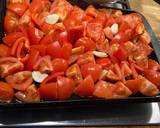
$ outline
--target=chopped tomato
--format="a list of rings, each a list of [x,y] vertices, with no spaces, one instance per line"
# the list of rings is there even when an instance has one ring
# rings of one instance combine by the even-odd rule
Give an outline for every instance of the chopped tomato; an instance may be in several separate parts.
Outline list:
[[[75,82],[76,83],[78,83],[81,79],[82,81],[82,75],[80,69],[80,68],[77,64],[73,64],[75,65],[72,65],[68,68],[66,72],[66,76],[73,79]]]
[[[156,85],[151,82],[144,77],[140,76],[138,77],[140,78],[142,82],[141,81],[140,91],[143,95],[148,96],[154,96],[158,94],[159,94],[159,90]]]
[[[4,44],[0,44],[0,57],[8,57],[10,54],[11,49],[6,45]]]
[[[39,50],[39,52],[41,56],[45,56],[46,54],[46,45],[42,44],[37,44],[39,45],[31,45],[30,49],[31,48],[32,49],[36,49],[38,52]]]
[[[61,58],[61,52],[62,54],[61,49],[61,47],[59,42],[57,41],[52,43],[48,45],[47,44],[46,53],[54,58]],[[64,52],[65,54],[67,53],[65,52]]]
[[[28,7],[27,3],[13,3],[11,5],[10,3],[7,7],[7,10],[8,8],[11,12],[12,11],[18,15],[21,16],[23,15],[25,11]]]
[[[35,63],[33,67],[34,70],[39,71],[43,73],[49,73],[53,71],[53,65],[52,67],[51,57],[49,56],[44,56],[40,58],[35,62]]]
[[[67,43],[63,44],[63,45],[61,49],[61,58],[68,60],[72,53],[72,45],[70,43]]]
[[[83,38],[79,38],[74,45],[75,47],[84,46],[85,48],[85,52],[93,50],[97,49],[96,48],[96,43],[91,39],[87,37],[81,37]]]
[[[53,82],[49,82],[51,83],[47,83],[40,86],[38,90],[40,94],[41,99],[44,100],[56,100],[58,98],[58,94],[57,89],[58,91],[58,87],[57,83]]]
[[[31,49],[29,53],[29,57],[27,62],[26,67],[28,70],[33,70],[33,67],[37,61],[39,57],[40,52],[34,49]]]
[[[25,92],[19,91],[15,93],[15,96],[18,100],[29,103],[40,102],[40,95],[37,89],[33,83],[32,85],[27,88]]]
[[[88,76],[82,81],[80,83],[74,90],[74,93],[82,97],[88,96],[92,96],[94,91],[94,82],[91,76],[90,75]]]
[[[11,57],[1,57],[0,60],[0,77],[3,78],[14,73],[21,71],[25,68],[24,67],[23,63],[20,62],[17,58]]]
[[[82,65],[88,63],[95,63],[95,59],[93,53],[91,52],[87,52],[79,56],[79,58],[77,62],[77,64]]]
[[[0,102],[9,102],[13,99],[14,93],[14,91],[12,87],[8,84],[4,82],[0,81]]]
[[[66,77],[58,76],[57,78],[58,92],[58,99],[60,100],[64,100],[70,98],[72,94],[75,87],[74,83],[72,79]]]
[[[102,68],[105,68],[111,66],[111,64],[112,64],[110,59],[108,58],[98,58],[100,59],[96,59],[96,63],[102,66]]]
[[[102,71],[102,69],[100,65],[92,63],[88,63],[81,66],[81,71],[84,78],[89,75],[91,75],[95,83],[97,80],[98,80]]]
[[[10,47],[12,46],[17,39],[25,35],[22,34],[24,33],[18,32],[13,32],[8,34],[4,37],[3,38],[3,42]]]
[[[98,84],[95,85],[95,89],[93,93],[93,95],[99,98],[111,99],[113,96],[113,91],[112,86],[108,83],[104,81],[100,81],[96,83]]]
[[[103,25],[97,22],[91,22],[87,24],[87,36],[91,38],[96,41],[98,41],[100,39],[102,31],[103,26],[101,26]]]
[[[57,58],[52,60],[53,71],[54,73],[57,72],[65,72],[67,70],[68,66],[67,61],[64,59]]]
[[[126,60],[128,56],[128,55],[127,51],[122,47],[118,47],[120,48],[115,52],[114,53],[113,55],[118,59],[121,61]]]
[[[33,81],[32,76],[32,72],[28,71],[20,71],[22,72],[18,72],[12,75],[7,76],[5,79],[7,82],[7,83],[11,85],[14,89],[24,91],[31,85]]]
[[[28,27],[28,32],[27,30],[30,41],[31,44],[39,44],[39,43],[43,36],[43,32],[37,28],[33,27]]]
[[[40,41],[40,45],[41,44],[45,45],[50,44],[53,42],[53,39],[51,34],[49,34],[45,35]]]
[[[7,14],[4,18],[4,28],[5,32],[9,33],[10,32],[14,32],[17,28],[18,22],[18,18],[14,16],[8,15]]]

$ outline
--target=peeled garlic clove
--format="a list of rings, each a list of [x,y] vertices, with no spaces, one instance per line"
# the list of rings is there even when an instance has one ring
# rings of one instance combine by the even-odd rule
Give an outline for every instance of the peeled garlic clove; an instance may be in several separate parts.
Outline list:
[[[93,51],[93,53],[96,57],[103,58],[108,57],[108,55],[104,52]]]
[[[32,74],[33,80],[39,83],[41,83],[47,76],[48,78],[48,74],[39,72],[40,71],[33,71]]]
[[[56,14],[51,14],[45,17],[45,22],[52,25],[58,22],[59,18],[60,17]]]
[[[117,34],[118,32],[118,23],[117,25],[116,23],[111,26],[111,31],[113,35]]]

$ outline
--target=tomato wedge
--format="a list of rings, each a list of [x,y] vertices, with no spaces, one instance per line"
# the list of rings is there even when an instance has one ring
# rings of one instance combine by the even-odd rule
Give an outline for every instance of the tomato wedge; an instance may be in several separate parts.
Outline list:
[[[0,44],[0,57],[8,57],[10,54],[11,49],[6,45],[4,44]]]
[[[89,75],[82,81],[81,81],[79,85],[74,89],[74,93],[82,97],[85,97],[92,96],[94,91],[94,83],[93,79],[91,75]]]
[[[9,102],[13,99],[14,93],[14,91],[12,87],[8,84],[4,82],[0,81],[0,102]]]
[[[33,81],[32,76],[32,72],[28,71],[20,71],[22,72],[18,72],[12,75],[7,76],[5,79],[7,82],[9,84],[15,89],[22,91],[24,91],[31,85]]]

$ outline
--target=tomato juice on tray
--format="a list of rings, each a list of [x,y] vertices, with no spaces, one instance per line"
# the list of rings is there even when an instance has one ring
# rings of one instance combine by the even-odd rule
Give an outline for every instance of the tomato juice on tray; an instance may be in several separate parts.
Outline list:
[[[113,9],[99,8],[89,5],[86,9],[82,9],[79,7],[71,4],[65,0],[55,0],[53,3],[48,0],[32,0],[32,3],[28,0],[9,0],[6,4],[6,10],[3,19],[4,36],[0,45],[0,75],[1,79],[0,84],[0,102],[12,103],[13,99],[19,102],[33,103],[49,101],[72,101],[72,96],[77,95],[80,102],[86,99],[92,100],[96,99],[105,99],[104,101],[115,99],[121,100],[123,99],[144,98],[157,98],[160,90],[160,66],[156,57],[158,53],[155,42],[153,44],[153,33],[151,33],[151,29],[140,14],[132,11],[124,11]]]

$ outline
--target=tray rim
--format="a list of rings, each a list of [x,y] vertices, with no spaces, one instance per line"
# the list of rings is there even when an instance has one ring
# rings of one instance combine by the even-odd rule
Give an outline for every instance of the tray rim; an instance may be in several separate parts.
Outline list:
[[[26,103],[22,102],[22,103],[17,102],[13,103],[14,102],[8,103],[0,103],[0,108],[17,108],[33,107],[42,107],[55,106],[60,107],[81,105],[83,104],[84,106],[89,104],[92,105],[101,103],[105,104],[112,103],[147,103],[156,102],[160,102],[160,93],[159,95],[150,97],[146,96],[140,96],[138,97],[134,96],[123,99],[102,99],[94,98],[94,99],[89,98],[85,98],[71,99],[60,101],[57,100],[53,101],[43,101],[36,103]],[[120,10],[125,13],[137,13],[140,15],[145,26],[145,28],[149,34],[151,38],[151,43],[153,50],[154,48],[154,53],[159,63],[160,63],[160,44],[151,26],[143,14],[141,14],[141,13],[131,9],[132,10],[124,9],[120,9],[118,8],[119,11]],[[0,9],[0,20],[3,21],[4,11],[5,11],[4,6],[6,1],[4,0],[0,0],[0,5],[2,6]],[[113,7],[107,7],[103,5],[95,5],[98,6],[97,8],[118,9]],[[0,34],[4,33],[2,32],[0,32]],[[1,28],[2,28],[2,26],[0,26]],[[2,29],[0,29],[0,30],[1,31]],[[0,35],[1,36],[3,35]]]

